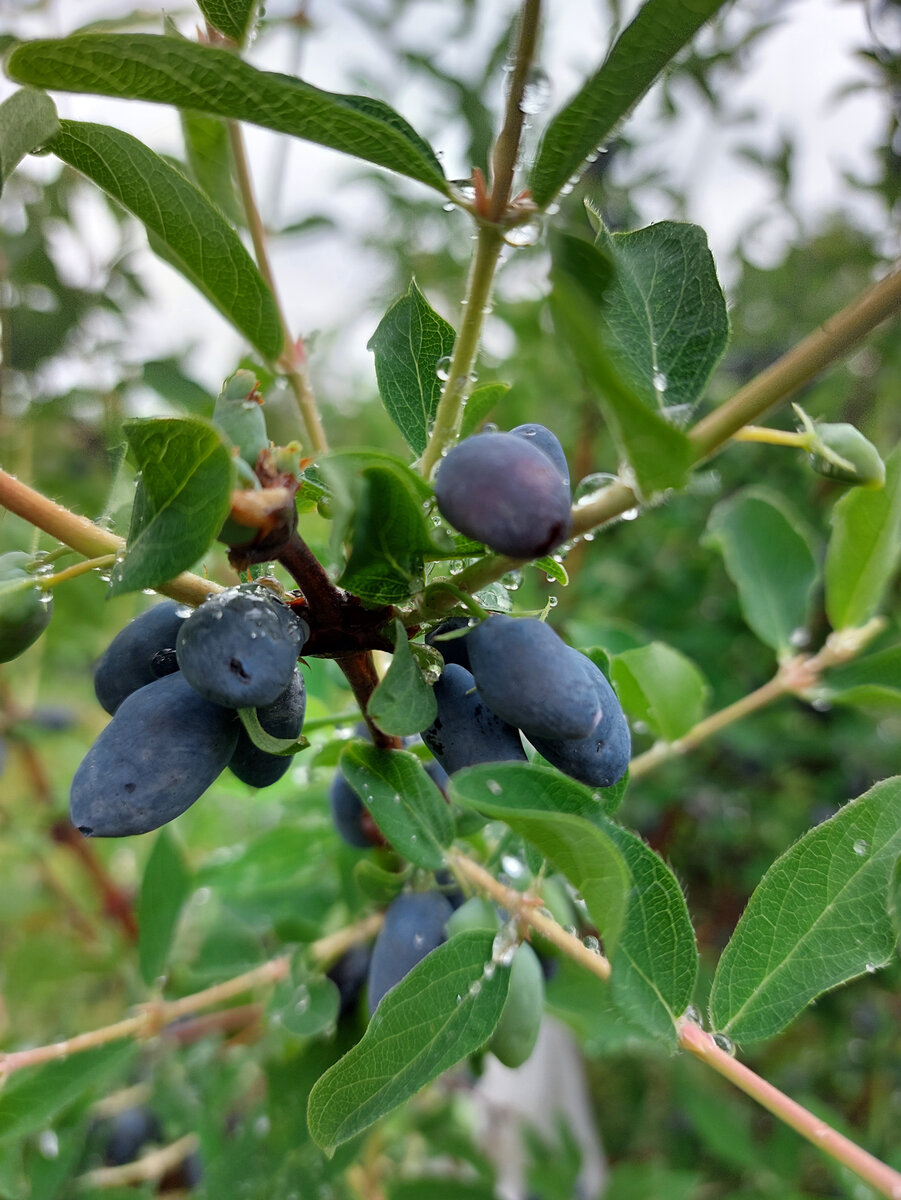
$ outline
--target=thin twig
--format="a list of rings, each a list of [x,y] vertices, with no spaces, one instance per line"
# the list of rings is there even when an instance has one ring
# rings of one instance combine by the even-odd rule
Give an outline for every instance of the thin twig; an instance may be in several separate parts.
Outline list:
[[[901,1174],[868,1153],[762,1078],[719,1046],[711,1035],[692,1022],[683,1020],[677,1029],[680,1045],[727,1079],[742,1091],[833,1159],[843,1164],[889,1200],[901,1200]]]
[[[76,1181],[80,1188],[87,1190],[125,1187],[136,1184],[158,1181],[181,1164],[191,1154],[199,1148],[200,1142],[197,1134],[189,1133],[169,1145],[153,1150],[134,1161],[117,1166],[95,1168],[79,1176]]]
[[[303,352],[296,344],[286,317],[276,284],[268,252],[266,233],[256,199],[242,130],[239,121],[226,121],[235,167],[235,173],[259,269],[273,297],[284,339],[283,353],[276,366],[287,379],[295,398],[309,444],[317,452],[327,451],[328,443],[309,379]]]
[[[523,102],[529,75],[536,50],[540,20],[541,0],[525,0],[519,22],[517,42],[512,62],[503,124],[493,147],[491,158],[492,176],[487,215],[489,220],[496,223],[502,220],[510,201],[525,117]]]
[[[290,975],[290,955],[280,955],[253,969],[203,990],[172,1001],[162,1001],[142,1006],[136,1014],[113,1024],[90,1031],[56,1043],[0,1054],[0,1080],[20,1069],[67,1058],[71,1055],[120,1040],[153,1036],[173,1021],[232,999],[258,987],[282,981]],[[370,940],[380,928],[383,918],[379,912],[314,942],[307,948],[317,966],[324,968],[355,944]]]
[[[630,778],[634,780],[643,776],[665,761],[683,755],[732,724],[790,694],[804,694],[817,686],[824,671],[853,659],[885,628],[884,619],[876,617],[861,628],[844,630],[831,634],[822,648],[813,656],[798,655],[783,662],[773,677],[759,688],[697,723],[680,738],[672,742],[660,741],[644,753],[635,757],[630,764]]]
[[[610,963],[603,955],[588,948],[580,939],[564,930],[553,918],[545,916],[540,908],[540,899],[517,891],[502,884],[493,875],[460,851],[451,849],[447,854],[447,862],[451,869],[474,885],[477,889],[492,897],[498,904],[554,944],[569,957],[603,980],[608,980],[611,973]]]

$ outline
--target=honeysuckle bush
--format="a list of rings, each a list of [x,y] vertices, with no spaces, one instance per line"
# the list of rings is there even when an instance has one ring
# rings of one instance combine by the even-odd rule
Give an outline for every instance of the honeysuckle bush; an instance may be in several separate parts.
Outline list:
[[[4,1087],[0,1095],[0,1195],[16,1197],[187,1187],[212,1195],[406,1196],[450,1186],[454,1195],[491,1196],[494,1177],[442,1073],[462,1062],[475,1070],[504,1010],[510,949],[525,936],[556,964],[545,1007],[574,1030],[593,1081],[599,1131],[614,1160],[611,1196],[899,1195],[897,1013],[901,784],[896,774],[901,673],[896,581],[901,535],[897,312],[901,290],[880,242],[837,220],[767,270],[745,263],[729,311],[704,232],[674,203],[672,218],[637,229],[629,193],[597,150],[629,163],[629,111],[648,89],[688,76],[711,88],[714,61],[741,68],[717,1],[647,0],[578,93],[555,109],[543,107],[541,23],[565,18],[526,0],[478,87],[459,85],[474,173],[449,182],[437,151],[378,97],[339,96],[246,61],[260,16],[251,0],[203,0],[198,34],[134,22],[7,46],[6,75],[18,88],[0,108],[0,172],[9,209],[4,310],[0,550],[28,552],[0,570],[0,617],[53,609],[49,629],[0,671],[4,760]],[[86,842],[64,816],[70,778],[104,722],[91,691],[90,664],[154,591],[195,606],[217,588],[261,576],[305,605],[306,739],[284,780],[256,794],[225,774],[172,826],[137,839]],[[631,772],[611,789],[590,789],[537,762],[481,765],[453,775],[446,802],[399,740],[430,725],[438,660],[422,636],[449,614],[477,619],[486,611],[542,616],[607,672],[634,727]],[[258,126],[355,156],[397,224],[371,235],[399,264],[396,292],[370,334],[372,400],[352,418],[273,281],[243,144]],[[450,529],[432,500],[434,470],[454,443],[493,422],[507,430],[528,419],[554,428],[567,451],[575,490],[570,539],[534,564],[508,559]],[[144,287],[126,252],[135,231],[235,327],[245,351],[222,359],[220,375],[263,402],[271,449],[242,456],[241,433],[175,357],[141,362],[127,321]],[[402,890],[440,887],[491,897],[513,918],[501,935],[460,932],[422,961],[367,1022],[361,1010],[338,1019],[338,994],[323,974],[348,947],[372,941],[386,905]],[[79,92],[175,106],[183,118],[184,154],[176,161],[114,126],[60,118],[50,93]],[[112,200],[105,288],[74,288],[57,265],[50,238],[89,190]],[[103,1173],[104,1119],[137,1103],[159,1115],[161,1146]],[[328,785],[340,759],[385,843],[364,851],[341,844],[329,819]],[[533,1194],[571,1196],[571,1144],[550,1124],[530,1151]],[[120,366],[111,386],[61,388],[52,366],[81,349]],[[517,255],[541,286],[531,302],[494,295],[496,271]],[[483,324],[491,309],[516,344],[508,362],[479,362]],[[505,110],[494,124],[482,99],[509,44]],[[64,171],[39,186],[27,173],[31,153],[55,155]],[[406,231],[440,219],[446,242],[427,255]],[[889,149],[876,191],[888,215],[896,201]],[[148,386],[166,401],[165,415],[143,416]],[[525,118],[541,128],[535,148],[521,148]],[[321,196],[306,232],[332,216]],[[199,1153],[201,1182],[183,1165]]]

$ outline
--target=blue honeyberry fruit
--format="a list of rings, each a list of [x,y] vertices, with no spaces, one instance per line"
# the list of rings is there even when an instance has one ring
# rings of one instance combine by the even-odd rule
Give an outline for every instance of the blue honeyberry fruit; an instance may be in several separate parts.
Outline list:
[[[254,788],[267,787],[282,777],[292,764],[293,756],[272,754],[256,746],[242,725],[239,730],[236,749],[228,764],[230,770],[243,782]],[[295,669],[290,683],[283,693],[271,704],[257,709],[257,716],[264,731],[274,737],[298,739],[301,732],[305,713],[306,697],[304,681],[299,669]]]
[[[237,741],[239,721],[234,711],[214,705],[196,693],[179,672],[148,684],[126,698],[79,765],[72,782],[70,796],[70,819],[85,836],[119,837],[148,832],[171,821],[196,802],[231,760]]]
[[[512,435],[526,439],[544,453],[554,464],[569,488],[570,476],[567,460],[561,444],[555,434],[545,426],[535,423],[528,423],[516,427],[510,431]]]
[[[425,643],[438,651],[443,657],[445,664],[455,664],[470,671],[470,667],[467,643],[467,635],[453,638],[445,638],[440,635],[463,629],[468,629],[470,624],[469,619],[453,617],[446,620],[425,635]]]
[[[190,608],[172,600],[166,600],[148,609],[135,618],[118,633],[97,663],[94,672],[94,687],[98,702],[112,716],[126,697],[158,678],[154,664],[157,654],[174,649],[179,631],[192,612]]]
[[[356,1008],[367,978],[372,951],[369,946],[359,944],[352,947],[342,955],[326,973],[328,978],[337,986],[339,994],[339,1007],[337,1020],[341,1020],[353,1012]]]
[[[436,892],[403,893],[393,900],[386,911],[384,922],[375,940],[369,969],[367,996],[369,1011],[372,1016],[385,994],[398,983],[430,952],[446,940],[445,924],[454,910],[445,896]]]
[[[288,607],[263,587],[238,587],[212,595],[192,613],[180,629],[176,645],[181,672],[196,691],[211,702],[230,708],[263,707],[276,701],[290,683],[303,643],[302,626]]]
[[[423,740],[449,776],[463,768],[480,763],[525,760],[525,755],[518,731],[490,710],[477,690],[472,674],[456,664],[449,664],[433,688],[437,704],[437,715],[432,725],[422,733]]]
[[[141,1106],[125,1109],[112,1115],[104,1124],[105,1144],[103,1153],[106,1164],[110,1166],[120,1166],[135,1160],[148,1143],[162,1141],[162,1132],[159,1121],[153,1113]]]
[[[49,591],[43,592],[35,585],[33,577],[24,567],[33,560],[27,553],[14,551],[0,556],[0,663],[12,661],[30,647],[43,633],[50,621],[53,607],[53,598]]]
[[[550,738],[579,738],[589,736],[601,717],[598,677],[601,673],[587,657],[566,645],[551,627],[537,618],[513,618],[496,613],[473,628],[467,638],[472,672],[481,695],[488,707],[504,721],[522,730],[530,740],[535,736]]]
[[[360,849],[370,849],[373,845],[364,829],[363,820],[367,811],[362,801],[350,785],[341,771],[337,770],[332,780],[329,793],[329,798],[332,817],[336,830],[340,836],[347,844]]]
[[[598,669],[596,683],[603,716],[592,734],[585,738],[568,740],[531,737],[530,741],[544,758],[563,773],[589,786],[608,787],[616,783],[623,775],[628,767],[631,753],[631,740],[629,727],[613,688]]]
[[[544,452],[524,438],[508,433],[483,433],[469,437],[454,447],[442,461],[435,480],[435,493],[439,510],[454,528],[486,545],[495,552],[522,559],[544,556],[566,539],[570,526],[570,491],[559,470]]]

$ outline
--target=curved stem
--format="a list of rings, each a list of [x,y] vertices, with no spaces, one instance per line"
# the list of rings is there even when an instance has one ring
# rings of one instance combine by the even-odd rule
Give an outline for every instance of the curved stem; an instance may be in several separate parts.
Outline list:
[[[317,452],[327,451],[328,444],[302,353],[296,346],[277,289],[269,255],[265,230],[256,200],[241,125],[236,120],[226,121],[235,167],[235,173],[259,270],[269,288],[275,303],[284,338],[284,351],[276,366],[286,378],[294,395],[310,446]]]
[[[795,448],[804,450],[808,448],[810,441],[810,435],[806,432],[787,431],[752,425],[748,425],[736,432],[733,436],[733,441],[761,443]]]
[[[522,105],[529,74],[536,50],[540,20],[541,0],[525,0],[520,17],[517,42],[513,58],[503,124],[494,145],[491,158],[492,184],[487,206],[487,219],[496,223],[503,218],[510,200],[525,116]]]
[[[278,956],[247,972],[176,1000],[145,1005],[134,1015],[116,1023],[52,1044],[0,1054],[0,1080],[20,1069],[59,1059],[119,1040],[153,1035],[170,1022],[231,999],[257,987],[278,982],[290,976],[291,955]],[[356,944],[370,940],[381,927],[383,916],[379,912],[312,943],[308,950],[317,967],[324,968]]]
[[[682,1021],[677,1029],[680,1045],[716,1071],[750,1097],[825,1153],[848,1168],[889,1200],[901,1200],[901,1174],[868,1153],[762,1078],[719,1046],[711,1035],[692,1022]]]

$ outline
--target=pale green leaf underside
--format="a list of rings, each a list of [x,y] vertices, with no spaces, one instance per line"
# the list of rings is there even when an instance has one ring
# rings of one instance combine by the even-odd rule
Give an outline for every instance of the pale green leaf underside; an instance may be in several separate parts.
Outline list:
[[[441,1073],[484,1045],[496,1028],[508,992],[509,970],[500,966],[487,975],[484,968],[491,959],[493,934],[489,932],[461,933],[433,951],[383,998],[361,1041],[317,1081],[310,1094],[308,1109],[309,1132],[316,1143],[327,1150],[343,1143],[404,1102]]]
[[[901,709],[901,646],[894,646],[829,671],[824,680],[830,700],[839,703],[867,707]]]
[[[167,260],[179,269],[219,310],[268,361],[276,358],[281,351],[283,335],[274,298],[237,234],[207,197],[178,171],[133,136],[107,126],[65,120],[50,147],[59,158],[81,172],[141,220],[151,234],[160,240]]]
[[[810,545],[801,530],[801,523],[779,496],[760,489],[745,489],[714,507],[708,522],[709,533],[722,552],[727,572],[737,588],[744,619],[759,639],[779,653],[791,653],[793,632],[805,627],[813,587],[819,575],[818,565]]]
[[[615,657],[612,667],[612,674],[622,703],[627,712],[646,723],[654,733],[671,742],[681,737],[702,718],[709,689],[708,684],[695,664],[680,652],[662,642],[655,642],[648,645],[625,651]]]
[[[0,105],[0,190],[23,157],[50,141],[58,131],[59,123],[54,103],[44,92],[25,87],[16,91]]]
[[[615,270],[600,307],[604,341],[614,358],[625,383],[631,386],[649,407],[660,409],[696,404],[725,349],[730,332],[726,304],[704,230],[688,223],[663,221],[631,233],[599,234],[598,243],[609,254]]]
[[[776,1035],[818,995],[889,962],[898,937],[890,918],[888,898],[892,875],[901,851],[901,776],[881,782],[800,839],[772,865],[756,889],[718,965],[709,1001],[714,1028],[745,1044]]]
[[[421,761],[408,751],[379,749],[363,741],[354,741],[343,750],[340,757],[340,770],[372,815],[380,830],[395,849],[417,865],[433,871],[444,864],[444,847],[450,846],[454,831],[452,816],[443,795],[427,773]]]
[[[448,322],[433,310],[415,282],[411,281],[408,291],[388,309],[367,345],[374,352],[376,374],[380,393],[386,410],[415,454],[421,454],[426,447],[429,429],[440,400],[442,384],[436,371],[436,363],[451,354],[456,334]]]
[[[18,45],[6,63],[11,78],[43,87],[157,102],[255,124],[321,144],[409,176],[445,193],[448,187],[439,163],[430,146],[391,107],[372,99],[326,92],[291,76],[257,70],[231,52],[175,38],[146,34],[79,34],[69,38],[40,40]]]
[[[724,5],[725,0],[647,0],[633,21],[620,35],[603,64],[572,99],[553,117],[543,137],[529,180],[533,199],[543,208],[583,165],[588,156],[605,141],[618,123],[640,99],[678,51],[687,44],[701,26]]]
[[[836,503],[832,516],[832,532],[827,552],[825,569],[826,607],[830,622],[835,629],[862,625],[879,611],[886,589],[894,576],[901,558],[901,443],[886,460],[885,488],[875,491],[855,487]]]

